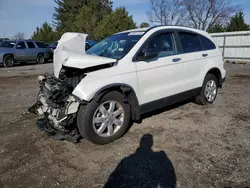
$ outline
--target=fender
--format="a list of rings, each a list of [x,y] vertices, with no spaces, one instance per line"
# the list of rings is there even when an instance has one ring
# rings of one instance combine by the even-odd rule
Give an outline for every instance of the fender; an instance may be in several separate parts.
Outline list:
[[[138,99],[134,90],[132,87],[126,84],[120,83],[115,83],[117,84],[112,84],[105,86],[97,91],[93,98],[91,99],[95,99],[98,102],[104,95],[111,91],[113,91],[115,90],[123,94],[124,96],[124,102],[129,104],[131,108],[131,112],[132,120],[140,120],[140,108],[139,104]]]
[[[218,80],[219,84],[219,87],[223,87],[222,86],[223,81],[221,72],[219,68],[215,67],[213,68],[212,68],[205,74],[208,75],[206,74],[211,74],[215,75]],[[203,81],[205,78],[204,76],[204,78]]]
[[[13,53],[5,53],[4,55],[3,53],[3,57],[2,55],[4,61],[4,57],[8,55],[12,55],[14,58],[15,59],[16,59],[16,55]]]

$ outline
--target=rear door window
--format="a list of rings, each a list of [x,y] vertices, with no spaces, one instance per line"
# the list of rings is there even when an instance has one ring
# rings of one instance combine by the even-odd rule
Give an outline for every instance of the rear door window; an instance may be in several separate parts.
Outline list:
[[[189,53],[202,51],[202,46],[198,35],[193,33],[183,32],[179,32],[179,36],[183,51],[183,53]]]
[[[215,45],[211,40],[204,36],[200,35],[200,38],[202,42],[205,49],[205,50],[209,50],[216,49],[216,46]]]
[[[27,42],[28,48],[32,48],[30,49],[35,48],[36,48],[33,42]]]

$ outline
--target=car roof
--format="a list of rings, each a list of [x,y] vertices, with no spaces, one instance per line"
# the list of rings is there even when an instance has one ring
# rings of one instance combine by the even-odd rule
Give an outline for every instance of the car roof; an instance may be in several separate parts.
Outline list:
[[[207,35],[207,32],[202,30],[197,29],[189,27],[181,26],[165,25],[158,25],[160,26],[155,26],[143,28],[140,28],[128,30],[117,33],[116,34],[124,33],[129,32],[146,32],[150,30],[154,30],[156,31],[164,29],[175,29],[186,30],[191,31],[205,35]]]
[[[39,42],[46,43],[41,41],[28,39],[29,40],[13,40],[11,41],[18,42]]]
[[[154,27],[148,27],[146,28],[140,28],[128,30],[116,33],[117,34],[121,33],[134,32],[145,32],[150,29]]]

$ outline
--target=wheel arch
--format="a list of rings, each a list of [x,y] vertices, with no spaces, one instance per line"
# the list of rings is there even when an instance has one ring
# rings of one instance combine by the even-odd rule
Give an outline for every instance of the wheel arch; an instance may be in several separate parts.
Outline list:
[[[222,75],[220,69],[216,67],[215,67],[213,68],[212,68],[208,71],[206,75],[209,74],[213,74],[217,79],[219,83],[219,87],[222,87]],[[205,77],[204,78],[205,80]]]
[[[40,55],[44,55],[44,52],[37,52],[37,57]]]
[[[136,95],[135,90],[130,86],[126,84],[120,83],[116,83],[118,84],[112,84],[105,86],[98,90],[92,98],[98,101],[106,94],[111,91],[117,91],[122,94],[124,95],[124,102],[129,104],[131,108],[131,114],[132,120],[140,120],[140,108],[137,96]]]
[[[13,57],[15,60],[15,55],[12,53],[7,53],[3,55],[3,59],[4,58],[8,55],[14,56]]]

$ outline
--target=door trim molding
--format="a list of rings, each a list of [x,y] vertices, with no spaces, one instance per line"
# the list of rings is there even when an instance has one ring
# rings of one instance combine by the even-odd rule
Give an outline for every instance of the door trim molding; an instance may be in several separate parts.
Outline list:
[[[170,96],[160,99],[153,101],[140,105],[140,110],[141,114],[142,114],[158,109],[163,108],[163,107],[171,105],[181,101],[186,100],[199,95],[201,93],[202,89],[202,87],[199,87],[197,88],[183,92]]]

